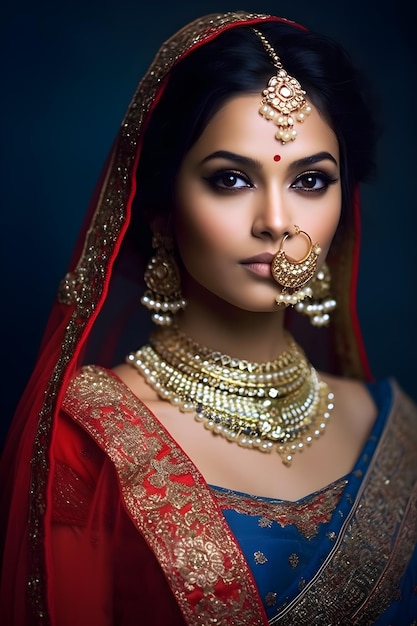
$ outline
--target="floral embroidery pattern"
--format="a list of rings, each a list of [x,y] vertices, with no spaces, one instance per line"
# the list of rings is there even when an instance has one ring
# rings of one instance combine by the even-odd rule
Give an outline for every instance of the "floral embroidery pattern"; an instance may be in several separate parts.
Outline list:
[[[260,551],[256,551],[254,554],[254,559],[256,564],[265,564],[268,560],[266,556]]]
[[[193,590],[195,586],[206,588],[215,584],[221,578],[230,579],[226,572],[222,555],[213,542],[204,542],[203,537],[194,537],[190,536],[180,540],[175,546],[173,551],[176,558],[176,566],[185,580],[187,589]]]
[[[273,521],[270,519],[266,517],[262,516],[259,520],[258,525],[262,528],[270,528],[272,525]]]

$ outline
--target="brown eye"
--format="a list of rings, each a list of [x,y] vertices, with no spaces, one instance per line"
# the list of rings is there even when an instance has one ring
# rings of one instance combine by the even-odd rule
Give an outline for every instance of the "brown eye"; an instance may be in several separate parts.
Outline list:
[[[234,174],[226,174],[222,179],[221,181],[224,185],[226,187],[234,187],[236,184],[237,180],[237,176]]]
[[[216,172],[213,174],[204,178],[213,189],[221,191],[227,190],[236,191],[247,188],[252,188],[253,186],[248,177],[241,172],[226,170]]]
[[[303,180],[303,186],[306,188],[310,189],[314,189],[316,185],[317,181],[317,177],[311,175],[307,175]]]
[[[295,181],[291,184],[291,188],[302,191],[309,192],[323,192],[332,184],[338,181],[338,178],[333,178],[326,173],[317,171],[318,172],[306,172],[298,176]]]

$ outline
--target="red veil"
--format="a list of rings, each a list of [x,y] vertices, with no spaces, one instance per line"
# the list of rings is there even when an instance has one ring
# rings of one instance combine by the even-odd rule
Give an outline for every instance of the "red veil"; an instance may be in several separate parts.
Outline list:
[[[237,12],[203,17],[188,25],[163,44],[132,99],[97,186],[83,225],[68,273],[62,282],[46,328],[37,364],[17,409],[7,440],[1,464],[1,518],[4,547],[2,571],[0,621],[4,624],[50,624],[49,574],[51,562],[50,532],[51,500],[51,466],[50,447],[55,434],[55,422],[68,383],[82,363],[91,362],[110,367],[145,339],[150,325],[140,306],[141,272],[143,260],[125,241],[136,186],[135,173],[140,152],[142,132],[164,88],[171,68],[195,48],[213,39],[226,29],[268,21],[287,21],[273,16]],[[356,195],[353,221],[350,231],[330,254],[328,259],[338,306],[328,339],[331,371],[368,379],[369,372],[357,318],[355,297],[358,266],[360,222],[358,195]],[[318,363],[323,355],[316,354],[315,347],[318,342],[306,336],[302,344],[311,345],[311,360]],[[296,333],[308,331],[294,327]],[[313,333],[328,333],[322,329]]]

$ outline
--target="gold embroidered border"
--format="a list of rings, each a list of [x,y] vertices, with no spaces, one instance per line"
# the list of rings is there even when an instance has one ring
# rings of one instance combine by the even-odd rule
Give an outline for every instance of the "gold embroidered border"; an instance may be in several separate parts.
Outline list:
[[[326,623],[339,624],[348,619],[350,625],[372,624],[397,597],[399,581],[406,568],[417,541],[417,470],[416,457],[417,445],[416,410],[393,382],[395,401],[390,420],[351,512],[326,561],[313,579],[303,589],[299,595],[274,618],[269,621],[271,625],[285,624],[285,626],[309,626],[313,623]]]
[[[268,501],[252,496],[213,489],[214,493],[222,509],[232,509],[238,512],[254,516],[262,516],[276,522],[282,527],[290,525],[295,525],[297,529],[305,538],[310,539],[317,535],[319,524],[329,522],[345,488],[347,480],[342,479],[300,502],[294,502]]]
[[[151,547],[165,573],[179,605],[188,623],[193,626],[250,624],[254,626],[267,623],[259,595],[245,560],[201,475],[145,406],[116,378],[103,369],[90,366],[83,369],[70,385],[63,406],[86,429],[112,460],[118,473],[124,502],[134,522]]]

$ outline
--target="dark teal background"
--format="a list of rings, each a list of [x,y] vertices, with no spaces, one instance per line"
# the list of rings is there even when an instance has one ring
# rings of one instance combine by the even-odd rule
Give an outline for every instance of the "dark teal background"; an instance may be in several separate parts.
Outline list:
[[[394,375],[417,400],[416,372],[417,346],[416,319],[417,257],[415,212],[417,191],[416,128],[417,109],[416,90],[416,47],[417,25],[415,3],[397,2],[299,0],[292,2],[249,1],[243,2],[202,1],[196,2],[78,1],[12,2],[1,8],[1,136],[0,149],[2,237],[1,241],[3,384],[0,434],[4,433],[33,365],[40,339],[59,280],[65,272],[75,238],[100,168],[138,81],[162,41],[189,20],[209,12],[240,9],[274,13],[293,19],[340,40],[369,76],[380,94],[384,136],[380,144],[380,172],[373,186],[363,188],[363,246],[359,292],[359,308],[365,340],[374,373],[379,376]]]

